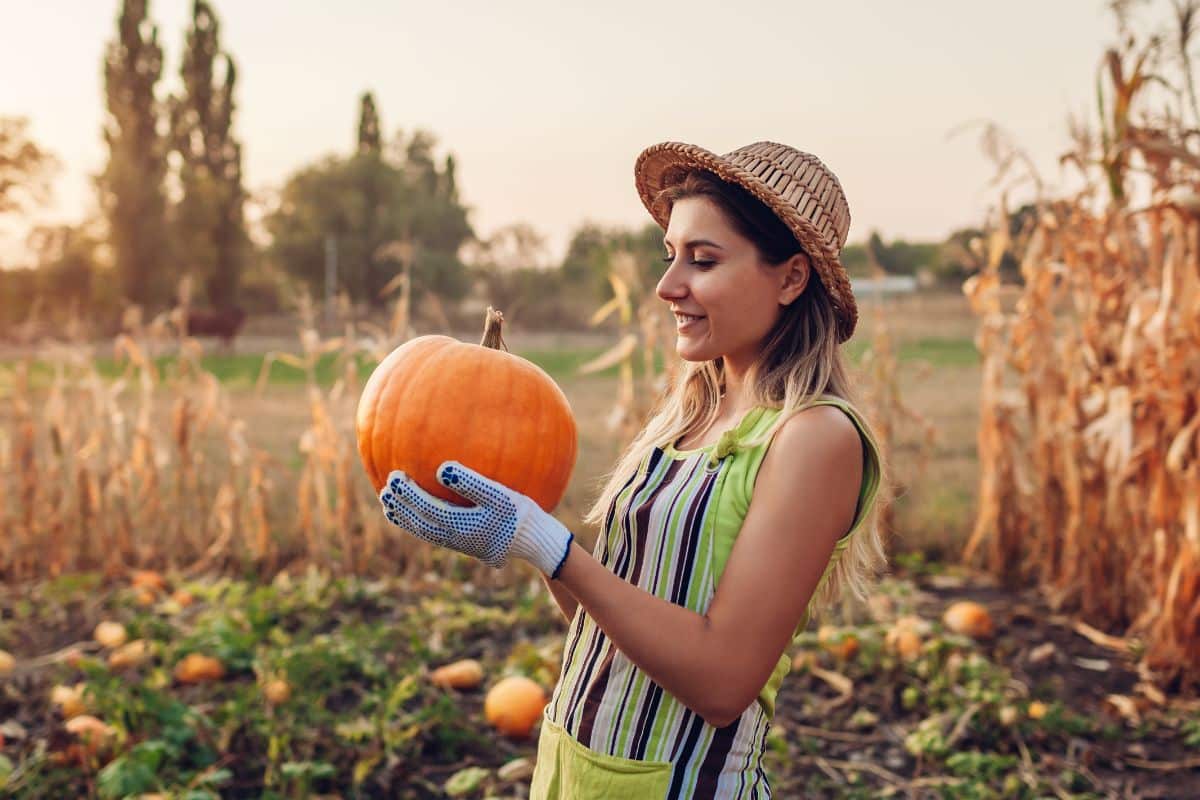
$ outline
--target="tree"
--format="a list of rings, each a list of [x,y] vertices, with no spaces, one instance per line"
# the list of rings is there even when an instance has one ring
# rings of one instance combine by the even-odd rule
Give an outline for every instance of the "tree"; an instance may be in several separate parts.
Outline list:
[[[124,0],[118,19],[118,34],[105,51],[104,69],[107,115],[103,135],[109,149],[109,160],[99,180],[101,204],[107,220],[120,292],[126,299],[150,308],[168,301],[174,278],[167,271],[168,261],[164,180],[166,173],[165,142],[158,129],[159,109],[154,90],[162,71],[162,50],[157,39],[157,28],[147,19],[148,0]]]
[[[187,32],[181,70],[183,92],[171,102],[170,122],[172,147],[180,156],[179,180],[183,195],[174,210],[172,227],[182,256],[202,280],[208,303],[221,309],[235,305],[241,276],[246,264],[249,246],[244,217],[245,190],[242,184],[242,151],[232,131],[235,111],[234,93],[237,79],[236,66],[230,55],[220,50],[218,18],[206,0],[194,0],[191,28]]]
[[[546,239],[532,225],[522,222],[506,225],[494,231],[489,238],[472,243],[470,263],[474,266],[498,272],[513,272],[523,269],[544,269],[546,265]]]
[[[349,157],[330,156],[293,174],[282,189],[277,208],[266,219],[273,240],[271,255],[284,271],[307,283],[314,294],[323,295],[327,238],[332,237],[336,245],[339,290],[345,290],[353,300],[380,306],[385,300],[380,293],[393,277],[399,265],[388,257],[388,243],[410,240],[416,245],[412,271],[414,299],[427,290],[447,300],[463,296],[470,280],[457,254],[461,246],[474,237],[465,208],[458,201],[452,178],[438,169],[433,155],[434,137],[420,130],[407,140],[399,135],[384,146],[381,156],[364,151]]]
[[[911,243],[899,238],[891,244],[885,244],[877,232],[873,231],[870,236],[866,245],[867,252],[871,253],[886,273],[894,275],[914,275],[921,269],[933,267],[938,259],[941,243],[925,242]]]
[[[590,294],[594,301],[601,302],[611,294],[609,279],[610,260],[613,254],[619,251],[631,253],[636,263],[638,285],[633,291],[652,292],[665,268],[661,260],[665,251],[662,241],[665,233],[652,221],[639,228],[605,227],[586,222],[573,233],[562,263],[563,279]]]
[[[30,249],[36,254],[39,274],[39,295],[54,298],[55,303],[66,303],[80,309],[90,307],[96,282],[98,242],[86,223],[78,226],[68,225],[38,226],[30,232],[28,240]]]
[[[985,247],[986,233],[978,228],[969,227],[954,230],[941,245],[938,259],[934,267],[935,274],[940,281],[952,284],[961,284],[967,277],[981,269],[985,261]]]
[[[372,92],[365,92],[360,99],[360,111],[358,131],[358,150],[359,154],[368,153],[379,155],[382,151],[382,145],[380,123]]]
[[[459,199],[456,180],[456,162],[452,154],[448,154],[445,159],[440,189],[441,193],[448,202],[457,204]]]
[[[393,169],[384,161],[379,116],[372,92],[365,92],[360,99],[357,150],[349,165],[361,210],[361,222],[343,232],[343,245],[339,260],[353,296],[365,298],[378,291],[380,286],[373,276],[386,270],[380,250],[390,240],[403,235],[388,227],[384,219],[390,196],[403,189]]]
[[[595,309],[597,302],[589,293],[580,292],[578,285],[569,285],[566,274],[559,264],[551,264],[547,258],[545,238],[527,223],[519,222],[501,227],[486,239],[471,243],[464,252],[475,281],[479,300],[504,312],[507,326],[558,330],[583,328]]]
[[[28,120],[17,117],[0,117],[0,214],[22,212],[31,204],[45,201],[49,194],[49,177],[56,164],[55,159],[30,139],[27,132]]]
[[[868,277],[871,272],[871,266],[866,244],[861,243],[846,244],[841,253],[840,260],[843,266],[851,277]]]

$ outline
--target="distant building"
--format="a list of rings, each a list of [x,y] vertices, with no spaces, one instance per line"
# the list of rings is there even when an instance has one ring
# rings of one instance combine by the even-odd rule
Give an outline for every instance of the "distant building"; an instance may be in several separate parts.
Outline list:
[[[915,276],[903,275],[890,275],[876,278],[851,278],[852,291],[856,297],[863,297],[876,295],[903,294],[912,293],[918,289],[918,281]]]

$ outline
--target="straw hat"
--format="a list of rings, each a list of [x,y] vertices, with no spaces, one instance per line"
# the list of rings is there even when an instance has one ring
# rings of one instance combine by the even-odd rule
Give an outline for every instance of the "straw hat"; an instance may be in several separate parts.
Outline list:
[[[850,221],[848,205],[837,177],[816,157],[788,146],[771,142],[756,142],[720,156],[697,146],[678,142],[664,142],[645,149],[638,158],[635,167],[636,187],[643,203],[657,223],[665,230],[669,220],[668,210],[655,207],[654,200],[662,189],[682,180],[688,171],[702,169],[746,189],[777,214],[792,232],[812,261],[815,270],[832,301],[839,321],[839,341],[844,342],[853,334],[858,315],[848,276],[840,260]]]

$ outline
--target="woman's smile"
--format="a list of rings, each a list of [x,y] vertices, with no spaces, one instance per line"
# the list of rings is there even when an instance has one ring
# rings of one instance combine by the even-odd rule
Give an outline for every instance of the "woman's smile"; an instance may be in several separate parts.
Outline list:
[[[677,332],[691,331],[707,319],[703,316],[686,314],[681,312],[673,312],[677,323]]]

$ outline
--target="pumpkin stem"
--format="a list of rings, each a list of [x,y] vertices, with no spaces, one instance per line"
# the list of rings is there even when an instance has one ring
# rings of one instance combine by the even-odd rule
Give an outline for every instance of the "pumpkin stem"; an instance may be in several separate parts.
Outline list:
[[[507,351],[509,349],[503,339],[501,331],[503,320],[503,313],[488,305],[485,321],[485,330],[480,344],[485,347]]]

